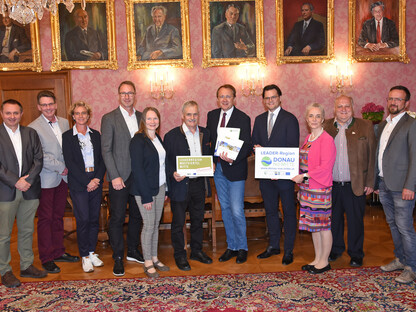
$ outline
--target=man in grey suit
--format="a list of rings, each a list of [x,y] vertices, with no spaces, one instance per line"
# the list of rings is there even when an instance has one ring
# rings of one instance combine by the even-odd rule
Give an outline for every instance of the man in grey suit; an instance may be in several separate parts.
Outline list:
[[[138,130],[141,116],[141,112],[136,111],[134,107],[136,103],[136,89],[134,83],[130,81],[123,81],[118,88],[120,106],[114,110],[104,115],[101,122],[101,144],[103,160],[107,169],[108,180],[109,182],[110,210],[109,232],[110,244],[113,250],[113,258],[115,262],[112,273],[116,276],[124,276],[124,270],[123,260],[124,254],[124,248],[123,227],[127,205],[129,205],[129,218],[127,238],[128,251],[127,252],[127,260],[140,263],[144,263],[143,256],[137,248],[139,243],[140,231],[140,227],[142,219],[137,205],[134,196],[130,194],[130,187],[133,181],[131,174],[131,162],[129,149],[131,139]]]
[[[380,267],[383,271],[388,272],[398,270],[403,270],[402,274],[394,279],[400,283],[411,283],[416,277],[416,234],[413,222],[413,212],[415,208],[416,168],[416,121],[405,112],[409,108],[410,92],[405,86],[396,86],[391,88],[387,100],[387,108],[390,115],[379,126],[377,137],[378,144],[376,154],[376,164],[375,168],[376,178],[375,190],[378,190],[381,202],[390,228],[395,249],[394,248],[395,259],[390,263]]]
[[[39,202],[40,190],[40,181],[39,174],[42,168],[42,147],[36,131],[19,125],[23,112],[22,106],[17,100],[10,99],[2,102],[0,111],[3,122],[0,126],[0,267],[1,281],[4,286],[11,288],[20,286],[20,282],[13,273],[10,264],[11,257],[10,250],[10,240],[15,218],[18,229],[18,250],[20,257],[20,277],[40,278],[45,277],[48,273],[33,266],[34,254],[32,249],[35,213]]]
[[[41,193],[37,215],[38,219],[37,228],[39,257],[42,263],[43,268],[49,273],[59,273],[60,269],[54,262],[75,262],[79,261],[79,257],[71,255],[65,252],[63,219],[67,200],[68,189],[67,180],[67,175],[68,171],[65,165],[62,150],[62,134],[69,129],[68,120],[60,117],[56,116],[57,105],[54,93],[50,91],[40,91],[37,96],[37,108],[42,114],[28,126],[35,129],[41,141],[43,152],[43,167],[40,174],[41,182]]]

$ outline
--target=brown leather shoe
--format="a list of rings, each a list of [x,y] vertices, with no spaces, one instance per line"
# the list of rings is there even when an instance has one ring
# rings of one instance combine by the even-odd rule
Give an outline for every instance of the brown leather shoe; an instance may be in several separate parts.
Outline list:
[[[35,267],[32,265],[31,265],[25,270],[20,272],[20,276],[22,277],[37,278],[42,278],[47,276],[47,272],[44,270],[40,270]]]
[[[21,284],[21,283],[15,276],[12,271],[7,271],[2,277],[1,275],[1,280],[2,284],[6,287],[11,288],[19,287]]]

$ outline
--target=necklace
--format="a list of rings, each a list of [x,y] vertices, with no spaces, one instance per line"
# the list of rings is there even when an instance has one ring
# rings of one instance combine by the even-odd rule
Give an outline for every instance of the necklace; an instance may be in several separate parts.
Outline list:
[[[317,136],[313,138],[312,139],[313,134],[312,133],[308,139],[308,142],[312,142],[316,140],[318,137],[319,139],[319,136],[323,133],[324,129],[322,127],[321,130]]]

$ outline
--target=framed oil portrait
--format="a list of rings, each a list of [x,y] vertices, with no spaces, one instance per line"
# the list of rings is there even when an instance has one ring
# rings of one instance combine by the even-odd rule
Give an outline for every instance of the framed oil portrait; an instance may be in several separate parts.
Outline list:
[[[406,0],[385,0],[381,1],[369,0],[349,0],[349,50],[350,58],[359,62],[387,62],[396,61],[406,63],[410,61],[406,53],[405,38],[405,23]]]
[[[276,26],[277,28],[277,64],[290,63],[323,62],[331,60],[334,56],[334,0],[312,0],[307,2],[303,0],[276,0],[277,16]]]
[[[202,67],[237,65],[244,63],[251,63],[266,64],[264,52],[263,0],[239,0],[235,1],[225,0],[202,0],[203,44],[203,60]]]
[[[38,21],[36,20],[35,22],[28,25],[23,25],[18,23],[10,18],[7,12],[1,15],[0,24],[0,41],[1,45],[0,60],[0,71],[6,71],[29,70],[40,72],[42,71],[40,52],[40,41]]]
[[[125,0],[127,20],[128,46],[128,53],[129,57],[128,66],[128,70],[147,68],[157,65],[167,65],[175,67],[193,68],[191,57],[190,46],[189,17],[188,0]]]
[[[58,11],[55,16],[51,15],[53,59],[51,67],[51,71],[63,69],[88,69],[105,68],[114,70],[118,68],[116,55],[114,13],[114,0],[87,0],[85,10],[81,8],[80,0],[75,0],[75,6],[72,12],[69,12],[61,2],[58,7]]]

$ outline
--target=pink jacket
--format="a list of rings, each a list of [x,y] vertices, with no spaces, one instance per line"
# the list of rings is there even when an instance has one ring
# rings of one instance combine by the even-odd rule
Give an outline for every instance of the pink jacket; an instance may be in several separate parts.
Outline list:
[[[332,186],[333,182],[332,174],[333,172],[333,168],[336,158],[336,149],[335,145],[334,140],[326,131],[322,131],[324,132],[313,142],[309,151],[308,158],[308,165],[309,185],[311,189],[323,188]],[[302,146],[306,144],[310,134],[306,138],[304,143]]]

